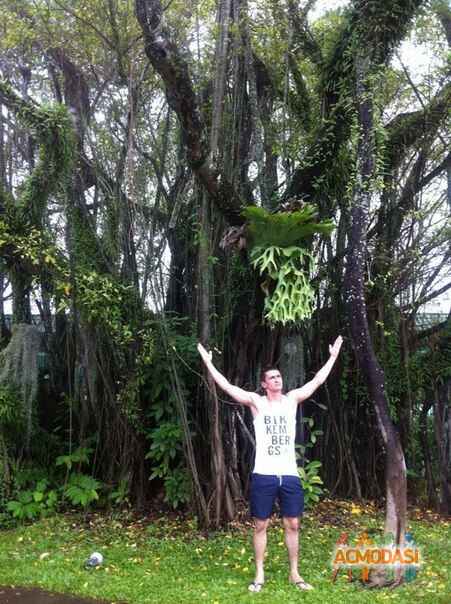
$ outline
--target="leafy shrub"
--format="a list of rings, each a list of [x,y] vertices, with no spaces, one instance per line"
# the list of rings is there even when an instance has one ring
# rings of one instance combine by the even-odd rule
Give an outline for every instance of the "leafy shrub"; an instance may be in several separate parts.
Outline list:
[[[75,465],[80,466],[88,463],[92,449],[87,447],[79,447],[73,453],[57,457],[55,463],[56,467],[66,466],[66,477],[52,475],[51,468],[27,467],[14,469],[14,497],[6,502],[5,509],[14,518],[20,521],[29,520],[34,520],[53,513],[57,506],[64,505],[64,501],[69,501],[71,505],[81,507],[85,509],[92,503],[99,499],[99,492],[103,485],[93,477],[74,470]]]
[[[306,506],[312,503],[315,503],[319,501],[320,496],[323,492],[322,486],[323,482],[318,471],[322,464],[319,460],[315,460],[307,463],[305,466],[298,469],[304,492],[304,501]]]
[[[149,432],[147,436],[151,441],[150,450],[145,457],[153,460],[153,469],[150,479],[157,478],[162,478],[164,486],[165,494],[164,500],[174,508],[176,508],[181,504],[189,502],[191,493],[191,487],[189,475],[185,467],[181,466],[182,440],[182,431],[180,426],[172,422],[165,422]],[[173,465],[175,461],[178,465]]]
[[[25,416],[22,402],[19,393],[15,387],[2,383],[0,386],[0,444],[3,443],[3,448],[8,449],[15,446],[17,442],[22,442],[23,438],[23,434],[25,427]]]
[[[322,488],[323,482],[319,474],[319,470],[322,465],[321,461],[315,460],[309,461],[306,456],[307,451],[313,447],[317,441],[317,437],[323,434],[323,430],[314,429],[314,420],[310,417],[303,417],[302,422],[309,425],[310,430],[308,442],[296,446],[296,453],[297,459],[302,461],[302,465],[298,469],[299,474],[304,493],[304,502],[307,507],[309,504],[318,502],[320,497],[325,490]]]
[[[117,506],[127,506],[130,504],[129,495],[129,482],[126,478],[119,481],[116,487],[112,489],[108,496],[108,500],[112,503]]]
[[[181,427],[176,423],[167,421],[148,432],[147,436],[151,441],[150,449],[145,458],[154,460],[153,469],[150,479],[157,477],[163,478],[167,476],[171,467],[171,464],[178,454],[182,449],[182,436]]]
[[[33,520],[45,516],[54,511],[58,500],[58,496],[56,490],[49,488],[49,483],[46,479],[42,479],[36,485],[34,489],[27,489],[19,492],[16,499],[9,501],[6,505],[6,509],[11,513],[13,517],[21,521],[26,520]]]
[[[190,501],[191,486],[183,454],[183,435],[179,420],[176,400],[172,384],[172,378],[169,367],[168,355],[175,355],[181,387],[187,398],[190,390],[196,386],[196,375],[189,369],[199,362],[196,348],[197,340],[193,324],[179,318],[170,318],[166,320],[166,325],[169,348],[155,347],[151,365],[147,371],[146,388],[147,386],[146,398],[150,399],[151,403],[147,412],[148,427],[143,431],[149,442],[149,450],[146,456],[151,462],[151,470],[150,479],[158,478],[162,479],[165,495],[164,500],[175,508]]]
[[[181,504],[185,504],[189,502],[191,497],[191,482],[189,474],[186,468],[180,467],[174,469],[165,477],[164,482],[165,496],[164,500],[174,508],[176,508]]]
[[[65,465],[68,471],[71,471],[74,464],[78,464],[81,465],[89,462],[89,457],[93,450],[90,448],[80,447],[70,454],[57,457],[55,464],[57,466]]]
[[[102,484],[91,476],[80,473],[75,473],[70,475],[69,480],[64,490],[64,494],[74,506],[81,506],[86,509],[91,503],[99,499],[98,491],[102,486]]]
[[[98,481],[93,477],[83,473],[73,471],[75,464],[79,468],[84,464],[88,464],[93,449],[89,447],[79,447],[70,454],[60,456],[56,459],[55,466],[66,466],[66,480],[62,490],[64,499],[68,499],[73,506],[81,506],[86,509],[90,504],[99,499],[99,490],[103,487],[102,483]]]

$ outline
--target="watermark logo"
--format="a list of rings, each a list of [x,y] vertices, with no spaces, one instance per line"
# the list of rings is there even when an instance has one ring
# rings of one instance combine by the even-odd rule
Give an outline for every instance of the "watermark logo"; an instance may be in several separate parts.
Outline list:
[[[378,543],[369,537],[367,533],[361,533],[354,544],[349,544],[347,534],[343,533],[336,543],[332,559],[332,566],[334,570],[334,579],[339,570],[346,569],[348,572],[353,569],[362,569],[362,579],[367,581],[370,570],[385,568],[392,570],[402,568],[415,572],[412,577],[416,575],[416,570],[422,563],[421,551],[415,543],[411,534],[407,533],[404,545],[396,545],[392,544],[393,539],[385,537],[385,543]]]

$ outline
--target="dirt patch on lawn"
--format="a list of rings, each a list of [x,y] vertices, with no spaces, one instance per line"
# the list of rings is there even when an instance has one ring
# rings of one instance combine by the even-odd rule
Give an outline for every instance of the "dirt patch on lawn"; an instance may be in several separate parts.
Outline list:
[[[35,588],[18,588],[0,587],[0,604],[111,604],[105,601],[81,598],[80,597],[48,592]],[[118,602],[117,604],[122,604]]]

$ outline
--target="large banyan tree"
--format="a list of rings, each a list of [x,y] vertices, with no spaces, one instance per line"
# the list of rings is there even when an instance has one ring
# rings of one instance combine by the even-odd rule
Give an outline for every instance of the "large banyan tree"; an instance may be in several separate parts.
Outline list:
[[[214,157],[208,143],[209,131],[213,129],[227,102],[224,83],[227,67],[232,70],[237,62],[242,61],[242,73],[234,72],[228,81],[230,96],[245,95],[241,88],[245,86],[247,107],[237,119],[260,122],[252,131],[253,153],[263,153],[266,162],[257,168],[264,173],[257,175],[261,203],[278,212],[292,211],[282,203],[292,199],[316,204],[320,215],[329,218],[339,210],[342,217],[338,239],[343,247],[339,252],[342,258],[330,257],[328,262],[345,261],[344,279],[338,295],[330,301],[346,311],[353,347],[376,411],[377,421],[386,455],[386,531],[395,534],[397,543],[404,538],[406,513],[406,467],[401,442],[390,415],[383,371],[377,359],[369,327],[370,320],[365,295],[365,265],[368,259],[367,233],[371,198],[378,194],[377,179],[392,174],[397,157],[386,152],[395,146],[395,136],[406,145],[415,117],[424,120],[428,113],[433,117],[418,137],[430,138],[445,113],[450,96],[449,86],[445,86],[418,116],[408,114],[401,124],[383,126],[374,104],[377,92],[394,50],[405,36],[413,18],[422,5],[421,0],[406,2],[353,2],[346,13],[332,51],[323,57],[308,28],[305,11],[299,11],[292,1],[284,7],[277,5],[277,18],[294,32],[298,56],[286,57],[296,89],[291,91],[302,112],[310,99],[297,60],[301,51],[319,71],[317,94],[320,98],[322,111],[310,128],[302,159],[289,176],[281,192],[277,191],[277,175],[273,169],[275,152],[271,142],[271,98],[277,94],[276,85],[272,81],[270,68],[252,47],[249,28],[250,14],[245,2],[223,2],[218,9],[219,41],[216,50],[217,76],[212,85],[211,122],[203,116],[188,64],[164,21],[162,5],[158,0],[136,0],[137,15],[143,31],[146,54],[163,81],[168,104],[178,116],[188,161],[200,190],[200,208],[204,237],[211,239],[211,219],[204,216],[219,212],[228,226],[242,225],[248,220],[247,229],[240,231],[243,237],[252,232],[254,213],[243,211],[248,202],[242,180],[237,184],[230,172],[229,163],[238,164],[239,149],[223,150],[221,157]],[[206,324],[212,312],[208,292],[203,290],[202,313],[199,317],[201,335],[207,340],[212,330]],[[199,285],[207,290],[209,267],[205,263],[202,272],[205,283]],[[230,37],[238,49],[228,55],[226,42]],[[279,319],[273,313],[267,292],[268,319]],[[271,266],[271,259],[264,258],[261,248],[261,265]],[[273,273],[280,275],[282,271],[272,258]],[[253,339],[249,332],[239,346],[244,346]],[[248,351],[237,357],[240,363],[251,356]],[[385,144],[377,140],[377,133],[385,132]],[[217,413],[217,396],[209,384]],[[271,173],[272,177],[272,196],[267,196]],[[380,215],[388,211],[387,203],[382,203]],[[228,492],[223,483],[216,494]],[[406,211],[396,199],[397,211]],[[287,228],[287,249],[290,244],[290,234]],[[347,163],[343,176],[338,170]],[[218,447],[218,441],[212,440],[213,447]],[[236,24],[232,34],[231,21]]]
[[[406,462],[419,467],[418,448],[411,446],[417,424],[430,431],[430,409],[434,409],[435,433],[443,435],[450,411],[444,394],[450,390],[442,369],[448,355],[449,321],[420,330],[416,318],[421,305],[450,286],[443,278],[450,253],[444,178],[451,165],[445,122],[450,99],[449,66],[438,59],[433,87],[417,83],[398,51],[414,25],[445,52],[451,13],[444,2],[354,0],[341,9],[314,17],[315,2],[223,0],[194,3],[190,8],[157,0],[74,2],[59,0],[40,11],[31,1],[4,8],[12,34],[2,42],[6,55],[1,67],[14,86],[2,85],[0,101],[9,112],[0,116],[1,227],[2,283],[11,283],[15,323],[31,324],[30,292],[36,298],[45,330],[41,348],[48,356],[52,412],[64,405],[62,424],[70,425],[70,446],[95,435],[96,451],[92,470],[108,484],[124,481],[141,502],[150,485],[173,494],[181,491],[188,472],[198,517],[205,526],[217,526],[234,517],[245,494],[253,452],[251,418],[197,373],[194,340],[221,351],[216,361],[230,380],[250,389],[258,388],[260,367],[280,361],[289,387],[298,385],[322,364],[328,343],[339,333],[348,336],[342,360],[327,384],[302,410],[322,433],[313,450],[322,463],[323,481],[333,494],[386,498],[386,530],[402,541],[406,514]],[[441,501],[451,506],[449,463],[445,446],[431,456],[429,437],[422,444],[430,500],[437,491],[432,466],[440,464]],[[19,349],[12,339],[6,351]],[[425,359],[435,359],[429,373]],[[40,427],[53,428],[47,417]]]

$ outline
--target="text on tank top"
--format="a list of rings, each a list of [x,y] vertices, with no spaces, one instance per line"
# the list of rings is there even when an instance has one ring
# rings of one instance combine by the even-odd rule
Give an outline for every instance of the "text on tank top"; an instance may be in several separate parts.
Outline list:
[[[295,452],[296,420],[297,405],[296,401],[284,395],[281,401],[268,402],[267,397],[260,397],[257,408],[258,412],[254,419],[254,426],[256,442],[256,453],[253,473],[272,475],[298,475]]]

